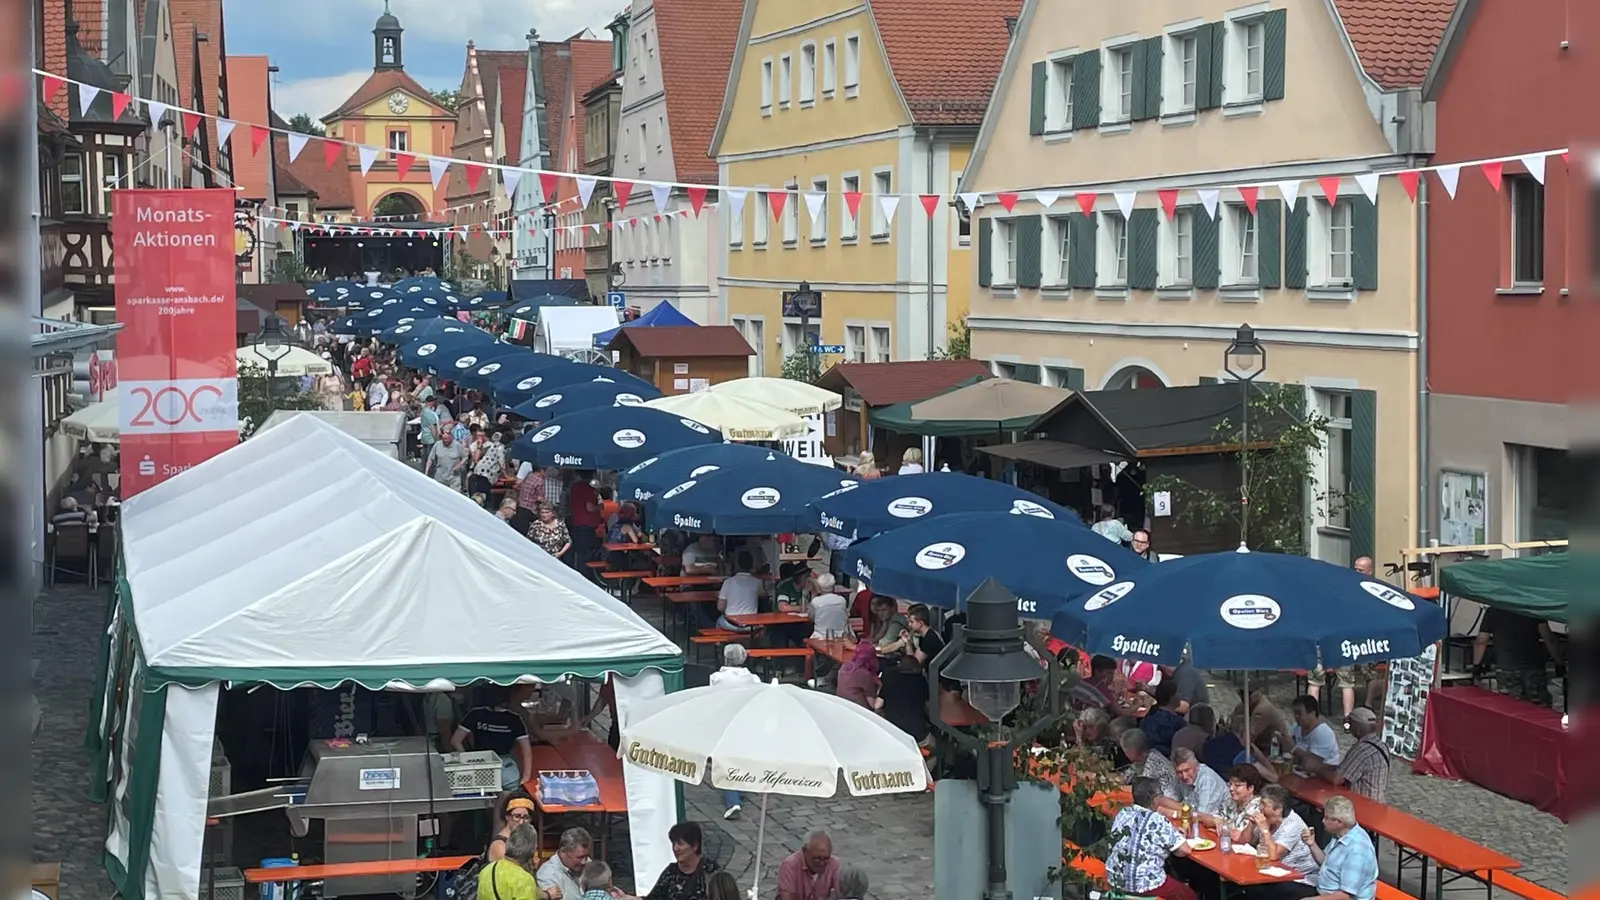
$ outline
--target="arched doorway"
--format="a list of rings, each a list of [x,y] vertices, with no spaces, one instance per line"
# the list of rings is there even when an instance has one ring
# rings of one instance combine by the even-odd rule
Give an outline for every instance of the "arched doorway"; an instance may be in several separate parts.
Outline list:
[[[424,214],[426,210],[420,199],[410,192],[402,190],[397,190],[383,196],[375,203],[372,212],[373,218],[379,218],[399,216],[414,216],[419,217]]]
[[[1104,386],[1104,390],[1139,390],[1163,388],[1167,386],[1162,378],[1147,368],[1137,365],[1129,365],[1119,370],[1108,379]]]

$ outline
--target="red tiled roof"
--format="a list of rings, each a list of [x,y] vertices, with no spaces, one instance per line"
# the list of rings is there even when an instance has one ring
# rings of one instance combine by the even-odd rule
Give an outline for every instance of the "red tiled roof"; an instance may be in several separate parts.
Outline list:
[[[500,120],[497,126],[503,136],[504,159],[511,164],[519,162],[526,83],[526,55],[523,54],[523,65],[505,67],[500,70],[498,92],[500,104]]]
[[[77,35],[78,45],[90,56],[103,59],[104,55],[105,34],[102,27],[103,0],[71,0],[72,20],[79,28]]]
[[[580,98],[587,97],[597,91],[609,86],[616,85],[623,74],[623,70],[619,69],[614,69],[590,85],[583,89]]]
[[[527,64],[527,51],[509,51],[475,50],[481,89],[485,103],[484,114],[487,119],[494,115],[500,82],[500,76],[503,71],[514,68],[525,71]]]
[[[1422,86],[1456,4],[1456,0],[1333,0],[1364,70],[1382,87],[1391,90]]]
[[[561,126],[565,105],[559,100],[567,95],[571,71],[570,52],[568,44],[553,42],[540,42],[541,79],[544,92],[546,138],[551,164],[559,159],[562,135]]]
[[[980,125],[983,119],[1010,40],[1005,19],[1020,14],[1021,0],[868,0],[890,67],[917,125]],[[946,27],[929,27],[934,22]]]
[[[879,407],[906,402],[916,402],[953,388],[974,377],[990,375],[988,367],[979,360],[924,360],[878,363],[842,363],[828,370],[818,382],[820,386],[835,390],[847,386],[855,390],[867,406]]]
[[[196,94],[201,96],[207,118],[202,122],[213,166],[222,169],[214,116],[231,114],[223,94],[222,55],[224,32],[222,0],[169,0],[170,15],[174,26],[184,22],[192,27],[186,35],[180,28],[173,28],[179,81],[188,90],[180,96],[180,105],[192,108]],[[204,34],[208,40],[198,44],[201,85],[192,85],[195,34]]]
[[[357,115],[363,107],[400,89],[430,105],[438,117],[454,118],[454,115],[442,109],[432,99],[432,94],[403,70],[393,69],[376,70],[342,105],[322,118],[325,122]]]
[[[312,144],[306,146],[295,161],[288,162],[289,154],[286,137],[276,136],[279,165],[285,167],[294,179],[317,194],[316,207],[320,210],[351,210],[355,208],[352,178],[347,166],[336,164],[331,171],[326,168],[321,148]]]
[[[686,183],[716,183],[718,176],[717,162],[708,155],[720,112],[740,26],[744,0],[657,0],[653,3],[668,120],[677,180]]]
[[[582,162],[586,117],[581,104],[582,92],[612,71],[612,46],[610,41],[584,40],[573,40],[568,43],[572,50],[572,71],[568,80],[571,98],[564,96],[558,101],[565,112],[569,99],[572,112],[572,146],[579,148],[578,161]]]
[[[268,57],[254,55],[233,55],[226,60],[230,99],[230,113],[240,122],[257,123],[265,122],[268,117]],[[267,173],[268,162],[266,153],[250,154],[247,142],[242,152],[236,152],[232,155],[234,184],[244,189],[244,198],[264,202],[267,198]]]
[[[288,196],[304,195],[311,192],[311,188],[304,184],[290,168],[288,158],[287,138],[282,135],[273,135],[274,172],[276,189],[279,197]]]
[[[638,356],[657,358],[688,357],[747,357],[755,352],[735,326],[719,326],[643,326],[622,328],[609,344],[608,349],[630,345]]]
[[[67,72],[66,19],[65,5],[44,4],[41,25],[43,36],[42,58],[35,61],[34,65],[44,71],[63,75]],[[68,104],[71,91],[61,90],[47,107],[59,121],[65,122],[70,114]]]

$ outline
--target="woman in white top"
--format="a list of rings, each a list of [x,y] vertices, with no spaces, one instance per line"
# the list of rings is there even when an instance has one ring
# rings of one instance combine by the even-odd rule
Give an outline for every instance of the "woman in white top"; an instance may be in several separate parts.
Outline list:
[[[902,462],[896,474],[904,475],[924,473],[922,450],[914,447],[906,450],[902,458]]]
[[[723,652],[724,664],[719,670],[710,674],[708,682],[710,686],[739,687],[760,684],[760,677],[745,667],[749,652],[743,645],[736,643],[725,644]],[[725,810],[723,819],[732,820],[739,818],[742,805],[742,796],[740,792],[732,790],[721,790]]]

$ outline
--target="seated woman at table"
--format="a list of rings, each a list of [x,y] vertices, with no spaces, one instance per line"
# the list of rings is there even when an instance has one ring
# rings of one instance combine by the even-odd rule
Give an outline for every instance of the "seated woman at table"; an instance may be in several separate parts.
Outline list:
[[[915,656],[907,654],[900,657],[898,665],[880,675],[880,690],[881,712],[885,719],[920,743],[929,739],[931,726],[927,715],[928,683],[922,667]]]
[[[1299,881],[1277,883],[1250,888],[1246,893],[1254,900],[1299,900],[1317,895],[1316,880],[1320,867],[1307,841],[1308,825],[1290,808],[1288,791],[1277,785],[1267,785],[1261,789],[1258,812],[1252,817],[1253,828],[1258,838],[1253,842],[1262,857],[1302,876]]]
[[[1237,843],[1250,843],[1253,837],[1253,822],[1260,809],[1259,792],[1264,783],[1262,776],[1252,765],[1240,764],[1228,770],[1226,782],[1228,797],[1219,815],[1201,815],[1201,822],[1219,830],[1225,826],[1229,829],[1231,839]]]
[[[667,865],[644,900],[708,900],[708,884],[712,876],[721,870],[719,864],[702,856],[703,832],[698,822],[686,821],[673,825],[668,834],[675,860]]]
[[[644,543],[643,532],[639,525],[640,518],[637,505],[630,501],[621,503],[607,518],[605,526],[606,530],[605,543]]]
[[[1115,838],[1105,862],[1106,879],[1113,890],[1129,895],[1162,897],[1166,900],[1196,900],[1195,892],[1187,885],[1169,875],[1166,869],[1169,856],[1188,857],[1189,849],[1185,838],[1167,817],[1156,810],[1155,806],[1163,791],[1155,778],[1136,777],[1131,784],[1133,803],[1118,812],[1111,825],[1111,833]]]
[[[507,842],[513,829],[519,826],[531,825],[534,809],[534,801],[523,789],[518,789],[504,793],[497,799],[494,809],[494,833],[489,842],[486,852],[486,857],[490,862],[506,857]]]
[[[879,695],[881,686],[877,651],[871,641],[864,639],[857,644],[853,657],[841,666],[837,678],[836,694],[871,710],[880,710],[885,702]]]

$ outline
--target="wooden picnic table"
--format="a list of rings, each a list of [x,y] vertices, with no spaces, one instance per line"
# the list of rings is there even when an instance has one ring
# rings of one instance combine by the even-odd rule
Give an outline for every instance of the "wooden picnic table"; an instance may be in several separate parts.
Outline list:
[[[469,856],[450,856],[316,865],[308,865],[274,868],[251,868],[244,871],[245,881],[255,884],[292,881],[318,881],[343,877],[396,875],[416,873],[454,871],[476,858]]]
[[[655,545],[648,543],[625,543],[609,543],[603,544],[603,548],[608,551],[619,552],[646,552],[655,550]]]
[[[720,575],[678,575],[676,576],[652,576],[641,579],[644,584],[655,589],[664,591],[692,587],[701,587],[720,584],[725,578]]]
[[[769,627],[789,625],[811,625],[811,616],[797,613],[779,612],[751,614],[727,616],[729,621],[742,627]]]
[[[608,839],[611,815],[626,815],[628,808],[622,762],[609,745],[584,730],[556,738],[553,743],[536,745],[532,748],[535,774],[522,786],[535,801],[537,819],[536,826],[542,834],[545,830],[544,817],[558,815],[589,815],[598,817],[599,852],[602,859]],[[575,807],[543,802],[539,792],[539,773],[547,771],[570,771],[586,770],[594,777],[598,787],[599,799],[596,804]]]

